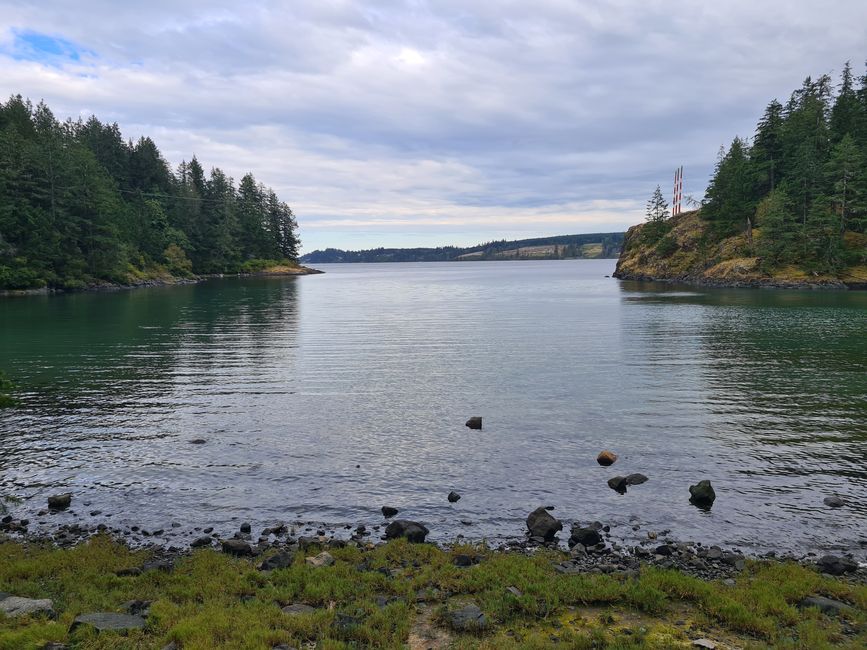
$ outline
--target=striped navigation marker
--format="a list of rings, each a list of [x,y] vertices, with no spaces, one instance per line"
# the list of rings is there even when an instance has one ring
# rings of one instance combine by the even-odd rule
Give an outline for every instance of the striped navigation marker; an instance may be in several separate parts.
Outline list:
[[[680,166],[675,172],[674,181],[674,185],[672,207],[672,217],[681,213],[682,191],[683,166]]]

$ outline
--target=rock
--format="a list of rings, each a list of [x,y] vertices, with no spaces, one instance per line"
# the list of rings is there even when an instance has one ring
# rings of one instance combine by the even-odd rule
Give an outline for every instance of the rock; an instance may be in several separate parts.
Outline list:
[[[236,539],[221,540],[222,552],[237,556],[251,556],[254,554],[251,545],[244,540]]]
[[[831,555],[826,555],[818,560],[817,567],[822,573],[837,576],[858,570],[858,564],[849,558]]]
[[[482,418],[478,416],[474,416],[469,418],[465,424],[468,428],[478,430],[482,429]]]
[[[844,507],[845,501],[841,498],[837,496],[830,496],[823,499],[823,503],[827,506],[834,508]]]
[[[473,604],[469,604],[465,606],[447,613],[446,618],[449,624],[454,630],[464,632],[475,632],[483,630],[488,627],[487,619],[477,605]]]
[[[643,484],[649,480],[645,475],[638,473],[629,474],[629,475],[625,478],[627,485],[631,486]]]
[[[460,500],[461,496],[461,495],[454,491],[452,491],[448,494],[447,498],[450,503],[454,503]]]
[[[68,508],[71,504],[72,495],[70,492],[65,494],[49,496],[47,500],[48,506],[50,510],[63,510]]]
[[[453,564],[458,567],[463,567],[463,568],[472,566],[478,563],[480,559],[476,556],[473,556],[465,554],[459,554],[453,557]]]
[[[32,599],[23,597],[11,596],[7,596],[2,600],[0,600],[0,612],[2,612],[7,616],[13,618],[26,615],[31,615],[42,614],[53,618],[55,614],[52,600],[48,599]]]
[[[423,543],[429,531],[425,526],[417,522],[406,520],[395,520],[386,527],[385,534],[386,539],[406,538],[409,541],[415,543]]]
[[[315,567],[325,567],[332,566],[335,562],[334,557],[326,551],[324,551],[313,557],[307,557],[305,560],[306,564]]]
[[[198,445],[205,444],[207,440],[200,438],[189,440],[190,444]]]
[[[240,528],[240,532],[243,533],[247,534],[251,533],[251,524],[247,522],[241,524]]]
[[[333,624],[337,631],[344,634],[351,632],[363,623],[362,619],[358,617],[343,613],[338,612],[335,617]]]
[[[172,571],[174,568],[174,561],[170,559],[155,558],[145,562],[141,568],[142,572],[153,570],[168,572]]]
[[[610,478],[607,482],[608,486],[620,494],[626,494],[628,486],[627,477],[621,476],[617,476]]]
[[[294,603],[283,608],[282,609],[282,613],[294,616],[314,613],[316,610],[315,608],[305,604],[299,603]]]
[[[276,555],[270,557],[259,564],[257,568],[261,571],[270,571],[289,567],[293,564],[294,554],[290,552],[281,552]]]
[[[541,538],[546,542],[554,541],[553,540],[557,532],[561,531],[563,527],[562,522],[551,515],[545,507],[539,507],[528,515],[526,522],[531,537],[537,537]]]
[[[120,632],[144,628],[146,623],[142,617],[134,615],[103,612],[79,615],[74,619],[70,631],[80,626],[89,626],[100,631],[116,631]]]
[[[798,607],[805,608],[814,607],[829,615],[837,615],[851,611],[851,607],[845,603],[822,596],[810,596],[802,600],[798,603]]]
[[[702,480],[697,484],[689,487],[690,495],[690,503],[702,508],[710,508],[713,504],[716,497],[715,492],[709,480]]]
[[[40,648],[43,650],[69,650],[69,646],[65,644],[58,642],[48,642]],[[165,648],[162,650],[166,650]]]
[[[614,464],[618,458],[618,455],[613,452],[607,450],[603,450],[597,457],[597,463],[602,466],[610,466]]]
[[[585,547],[594,546],[603,541],[597,529],[590,527],[584,527],[574,524],[571,530],[571,534],[568,543],[570,548],[580,544]]]
[[[387,506],[382,506],[381,511],[385,518],[390,518],[398,514],[399,510],[395,508]]]
[[[717,643],[705,638],[693,640],[692,645],[693,647],[702,648],[708,650],[715,650],[717,647]]]
[[[132,615],[141,616],[147,618],[152,601],[144,600],[131,600],[124,603],[121,607],[125,612]]]
[[[506,588],[506,591],[511,594],[517,598],[519,598],[523,595],[521,591],[515,587],[511,586]]]
[[[664,544],[659,546],[655,549],[655,553],[658,555],[667,557],[673,555],[674,551],[673,547],[669,545]]]
[[[206,535],[197,538],[190,543],[191,548],[195,548],[208,547],[212,545],[213,539],[210,535]]]

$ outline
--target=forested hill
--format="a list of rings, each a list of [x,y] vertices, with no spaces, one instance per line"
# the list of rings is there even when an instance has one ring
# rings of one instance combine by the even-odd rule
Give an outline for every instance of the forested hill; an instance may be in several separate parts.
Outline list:
[[[348,251],[330,248],[316,251],[302,256],[301,261],[313,264],[355,262],[415,262],[525,259],[614,258],[618,257],[625,233],[612,233],[568,235],[509,241],[495,241],[471,247],[461,247],[449,246],[433,248],[380,248],[356,251]]]
[[[217,167],[207,173],[195,156],[172,170],[153,141],[145,136],[134,142],[124,140],[117,124],[105,124],[96,119],[59,122],[43,102],[36,106],[16,95],[0,106],[0,289],[53,288],[78,288],[103,283],[132,284],[195,274],[251,272],[272,264],[297,262],[297,224],[290,207],[248,173],[237,184]]]
[[[629,230],[616,277],[695,281],[708,283],[791,286],[818,285],[867,287],[867,74],[856,80],[847,62],[836,88],[829,75],[806,79],[784,105],[776,100],[769,102],[751,139],[735,138],[728,150],[722,149],[700,210],[668,218],[667,207],[656,194],[648,205],[648,222]]]

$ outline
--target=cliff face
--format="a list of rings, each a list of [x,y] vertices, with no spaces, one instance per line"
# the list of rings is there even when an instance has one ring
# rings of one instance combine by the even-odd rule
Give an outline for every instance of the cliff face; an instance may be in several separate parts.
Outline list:
[[[682,213],[668,220],[671,231],[659,242],[649,242],[647,223],[634,226],[627,231],[614,276],[626,280],[651,280],[715,286],[801,288],[867,288],[867,266],[850,267],[837,276],[814,274],[793,266],[778,269],[768,272],[762,269],[761,258],[747,255],[751,247],[744,234],[729,237],[720,241],[711,236],[707,223],[700,218],[699,210]],[[846,245],[854,248],[867,246],[867,236],[851,232],[846,234]],[[761,240],[761,230],[756,228],[753,232],[754,245]]]

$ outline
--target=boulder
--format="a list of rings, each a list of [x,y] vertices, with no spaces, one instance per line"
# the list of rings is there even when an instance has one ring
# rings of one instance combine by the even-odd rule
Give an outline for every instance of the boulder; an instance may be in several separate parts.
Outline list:
[[[844,507],[845,501],[841,498],[837,496],[828,496],[823,499],[823,503],[827,506],[834,508]]]
[[[68,508],[71,504],[72,494],[67,492],[66,494],[54,495],[48,497],[47,501],[49,509],[54,510],[63,510]]]
[[[488,627],[487,619],[477,605],[473,604],[469,604],[465,606],[447,613],[446,618],[449,624],[454,630],[462,632],[476,632],[484,630]]]
[[[614,464],[618,458],[617,454],[608,450],[604,450],[598,455],[597,460],[598,464],[605,467],[610,466]]]
[[[709,480],[703,480],[695,485],[689,487],[690,495],[690,503],[702,508],[710,508],[713,504],[716,497],[715,492]]]
[[[571,529],[571,534],[568,543],[570,548],[580,544],[586,547],[595,546],[603,541],[601,536],[595,527],[582,527],[575,523]]]
[[[88,626],[100,631],[111,631],[122,632],[144,628],[146,623],[142,617],[136,615],[102,612],[78,615],[74,620],[70,629],[71,631],[81,626]]]
[[[822,572],[830,575],[839,576],[847,573],[856,571],[859,565],[854,561],[845,557],[830,555],[825,555],[817,561],[817,568]]]
[[[429,531],[425,526],[417,522],[406,520],[395,520],[386,527],[385,534],[386,539],[406,538],[409,541],[415,543],[423,543]]]
[[[0,601],[0,612],[2,612],[8,617],[14,618],[20,616],[42,614],[53,618],[55,614],[52,600],[48,599],[33,599],[8,595]]]
[[[331,566],[335,563],[334,557],[326,551],[324,551],[315,556],[304,558],[307,565],[319,568]]]
[[[250,534],[252,529],[250,523],[248,522],[244,522],[246,523],[242,523],[239,529],[241,533],[248,534]]]
[[[243,540],[237,539],[229,539],[221,541],[222,552],[237,556],[250,556],[254,555],[253,549],[249,543]]]
[[[305,604],[299,603],[294,603],[283,608],[282,609],[282,613],[294,616],[313,613],[317,610],[315,608]]]
[[[620,494],[626,494],[628,486],[627,477],[621,476],[617,476],[610,478],[607,482],[608,486]]]
[[[290,552],[281,552],[266,559],[256,567],[261,571],[270,571],[289,567],[293,564],[294,554]]]
[[[207,547],[211,546],[213,542],[213,538],[209,535],[205,535],[197,538],[190,543],[191,548],[196,548]]]
[[[465,424],[468,428],[478,430],[482,429],[482,418],[478,416],[473,416],[468,419]]]
[[[631,486],[643,484],[649,480],[645,475],[638,473],[632,473],[634,474],[629,474],[626,478],[627,485]]]
[[[399,510],[395,508],[388,506],[384,506],[380,509],[382,513],[385,518],[390,518],[398,514]]]
[[[448,494],[447,498],[450,503],[454,503],[460,500],[461,497],[462,496],[454,491],[452,491]]]
[[[851,611],[852,607],[842,602],[822,596],[810,596],[802,600],[798,603],[798,607],[803,608],[815,607],[824,613],[830,615],[837,615]]]
[[[539,507],[528,515],[526,522],[531,537],[536,537],[541,538],[546,542],[554,541],[553,540],[557,532],[561,531],[563,527],[562,522],[551,515],[545,507]]]

